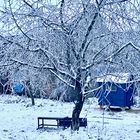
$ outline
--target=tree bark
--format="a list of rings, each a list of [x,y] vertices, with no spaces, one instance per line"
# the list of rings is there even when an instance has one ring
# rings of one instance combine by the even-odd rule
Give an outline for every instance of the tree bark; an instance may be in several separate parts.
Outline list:
[[[32,104],[33,107],[35,104],[35,102],[33,94],[30,92],[30,96]]]
[[[29,79],[26,83],[26,88],[27,86],[28,93],[31,99],[32,105],[35,105],[35,102],[33,93],[31,85]]]
[[[84,100],[84,99],[81,88],[81,84],[78,82],[76,82],[75,90],[78,94],[78,96],[77,100],[75,104],[75,106],[72,113],[72,126],[71,127],[73,131],[78,131],[79,129],[79,117],[83,106]]]

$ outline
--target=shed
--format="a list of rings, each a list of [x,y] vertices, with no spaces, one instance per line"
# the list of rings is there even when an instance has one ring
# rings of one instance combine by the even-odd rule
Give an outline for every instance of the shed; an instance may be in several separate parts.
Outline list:
[[[133,80],[133,75],[132,75],[128,73],[121,73],[119,74],[111,74],[103,76],[97,78],[96,86],[98,89],[95,95],[98,99],[98,103],[101,107],[106,105],[110,107],[113,106],[122,107],[126,107],[130,108],[133,104],[133,96],[135,89],[134,84],[132,80]]]

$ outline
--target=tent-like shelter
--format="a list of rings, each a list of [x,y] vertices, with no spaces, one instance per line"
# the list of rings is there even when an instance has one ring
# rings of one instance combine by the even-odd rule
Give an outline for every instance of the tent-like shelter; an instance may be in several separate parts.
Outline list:
[[[135,87],[133,81],[133,76],[131,74],[127,73],[122,73],[120,74],[111,74],[99,77],[97,79],[96,85],[99,90],[95,93],[96,97],[98,97],[98,103],[101,107],[106,105],[110,107],[113,106],[123,107],[127,107],[130,108],[133,104],[133,96],[135,89]]]

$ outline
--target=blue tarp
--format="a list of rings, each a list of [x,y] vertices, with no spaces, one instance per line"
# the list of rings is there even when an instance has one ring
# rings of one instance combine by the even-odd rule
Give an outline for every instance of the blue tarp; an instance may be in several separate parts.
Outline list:
[[[113,82],[115,81],[111,80],[113,81],[109,80],[107,81],[103,80],[97,81],[97,85],[95,86],[100,87],[102,87],[97,91],[96,96],[98,99],[98,104],[102,106],[106,105],[109,106],[114,106],[125,107],[129,107],[129,109],[132,104],[133,106],[133,94],[135,90],[134,85],[134,84],[130,82],[133,79],[132,76],[129,76],[127,80],[125,80],[123,79],[122,81],[117,83],[117,81]],[[117,80],[120,81],[120,79]],[[124,80],[124,83],[123,81]]]
[[[15,84],[13,88],[15,93],[20,94],[22,94],[24,87],[22,84],[18,83],[16,84]]]

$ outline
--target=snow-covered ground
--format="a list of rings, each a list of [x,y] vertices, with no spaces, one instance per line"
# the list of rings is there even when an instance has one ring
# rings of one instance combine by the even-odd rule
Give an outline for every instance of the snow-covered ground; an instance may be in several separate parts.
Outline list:
[[[64,117],[68,116],[71,117],[72,110],[74,106],[73,103],[64,103],[57,101],[52,101],[45,99],[36,99],[36,105],[31,107],[31,103],[30,99],[23,97],[7,95],[0,95],[0,140],[140,140],[140,108],[134,108],[130,111],[113,112],[100,110],[96,100],[97,99],[93,99],[87,102],[85,102],[83,110],[80,117],[87,117],[88,121],[88,128],[82,128],[77,132],[72,132],[69,128],[64,130],[60,128],[48,128],[44,130],[37,130],[37,117]]]

